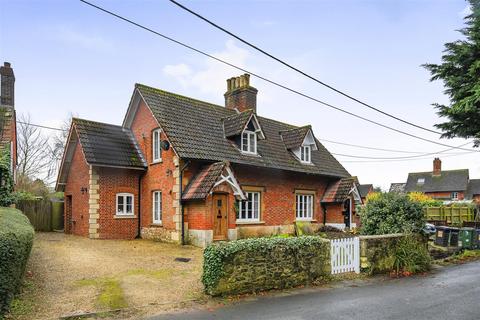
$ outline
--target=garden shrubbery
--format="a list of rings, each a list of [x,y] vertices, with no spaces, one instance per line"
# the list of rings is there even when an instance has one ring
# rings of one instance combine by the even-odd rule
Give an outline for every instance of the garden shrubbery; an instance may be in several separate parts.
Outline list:
[[[411,232],[420,232],[424,226],[425,221],[423,209],[424,205],[421,202],[413,200],[407,195],[392,193],[378,193],[373,197],[369,198],[364,207],[360,209],[361,220],[362,222],[361,233],[367,235],[376,235],[400,233]]]
[[[15,293],[17,293],[21,285],[26,266],[27,261],[33,244],[34,230],[27,217],[17,210],[12,208],[0,208],[0,318],[8,309],[11,301]]]
[[[395,247],[393,269],[397,275],[408,275],[428,271],[431,265],[431,258],[427,248],[418,238],[418,235],[407,234],[406,236],[401,238]]]

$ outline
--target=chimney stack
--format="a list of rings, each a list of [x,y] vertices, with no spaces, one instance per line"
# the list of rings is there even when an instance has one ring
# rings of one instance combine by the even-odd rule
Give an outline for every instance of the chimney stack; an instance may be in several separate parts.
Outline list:
[[[249,82],[250,78],[250,74],[245,74],[238,77],[234,77],[227,80],[227,91],[224,95],[225,99],[225,104],[226,108],[239,110],[237,111],[242,112],[248,109],[252,109],[256,114],[256,98],[258,90],[255,88],[250,86]]]
[[[440,176],[441,174],[441,160],[438,158],[434,158],[433,163],[433,176]]]
[[[0,84],[1,88],[0,89],[0,105],[14,107],[14,88],[15,78],[13,70],[9,62],[4,62],[4,65],[0,69]]]

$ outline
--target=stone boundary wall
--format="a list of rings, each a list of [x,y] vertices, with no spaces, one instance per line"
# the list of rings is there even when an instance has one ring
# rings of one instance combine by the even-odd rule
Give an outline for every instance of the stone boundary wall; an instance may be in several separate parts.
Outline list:
[[[204,270],[202,278],[206,292],[211,295],[239,294],[274,289],[283,289],[312,283],[330,275],[330,241],[316,236],[303,236],[305,237],[244,239],[230,242],[215,243],[207,247],[204,252]]]

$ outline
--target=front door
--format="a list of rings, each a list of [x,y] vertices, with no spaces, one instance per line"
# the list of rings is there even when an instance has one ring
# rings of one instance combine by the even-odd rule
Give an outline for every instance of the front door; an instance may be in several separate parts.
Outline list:
[[[214,240],[223,240],[227,238],[227,226],[228,218],[227,195],[223,194],[213,194],[213,208],[214,228],[214,232],[213,234]]]
[[[344,223],[346,228],[350,228],[351,222],[351,201],[350,199],[346,199],[343,204],[344,206],[343,214],[344,216]]]

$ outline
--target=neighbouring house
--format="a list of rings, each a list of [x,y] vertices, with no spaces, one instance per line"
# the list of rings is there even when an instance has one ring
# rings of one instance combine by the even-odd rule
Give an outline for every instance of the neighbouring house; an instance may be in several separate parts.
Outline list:
[[[405,193],[405,187],[406,183],[391,183],[390,185],[389,192],[403,194],[401,193]]]
[[[12,176],[15,178],[15,170],[17,162],[17,142],[16,119],[16,115],[14,105],[14,90],[15,78],[13,70],[10,63],[4,61],[4,65],[0,67],[0,150],[4,150],[6,149],[10,151],[10,168]],[[0,177],[0,184],[1,182],[1,175]]]
[[[367,196],[375,191],[373,185],[374,184],[359,184],[358,186],[358,190],[363,203],[364,202],[365,202]]]
[[[316,227],[324,223],[342,227],[353,227],[357,221],[354,204],[361,202],[356,182],[345,169],[316,138],[310,126],[297,127],[257,115],[257,90],[249,84],[249,74],[227,80],[224,107],[136,83],[122,126],[79,119],[73,119],[55,190],[65,191],[65,232],[94,238],[116,238],[129,239],[137,237],[189,243],[199,246],[205,246],[215,240],[226,240],[294,232],[294,224],[298,221],[307,222]]]
[[[442,164],[440,158],[435,158],[433,161],[433,171],[409,173],[407,181],[402,191],[406,193],[413,192],[422,192],[430,196],[435,199],[449,201],[472,200],[480,201],[480,196],[479,179],[470,179],[468,169],[448,170],[442,170]]]

